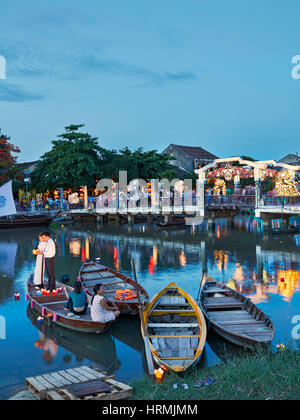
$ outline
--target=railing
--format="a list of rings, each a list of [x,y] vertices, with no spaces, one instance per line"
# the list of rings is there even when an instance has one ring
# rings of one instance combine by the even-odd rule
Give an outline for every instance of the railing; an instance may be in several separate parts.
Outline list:
[[[267,207],[290,207],[299,206],[300,208],[300,196],[286,197],[268,197],[264,196],[262,199],[261,205]]]
[[[207,207],[245,207],[247,208],[251,207],[255,208],[255,195],[247,195],[243,196],[237,195],[228,195],[226,196],[206,196],[206,198],[205,203]]]

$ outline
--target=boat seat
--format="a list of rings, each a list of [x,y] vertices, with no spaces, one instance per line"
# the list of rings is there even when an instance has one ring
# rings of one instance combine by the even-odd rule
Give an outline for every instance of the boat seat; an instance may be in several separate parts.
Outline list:
[[[188,328],[195,328],[200,327],[198,323],[150,323],[149,322],[148,327],[153,328],[181,328],[179,327]]]

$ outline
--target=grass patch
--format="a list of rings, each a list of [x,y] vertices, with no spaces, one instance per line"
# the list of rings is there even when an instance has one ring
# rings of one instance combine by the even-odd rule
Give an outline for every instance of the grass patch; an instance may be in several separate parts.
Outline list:
[[[130,385],[134,388],[132,400],[203,400],[264,400],[268,399],[275,400],[300,400],[300,350],[288,350],[280,353],[273,353],[268,349],[262,348],[254,352],[247,352],[242,356],[234,356],[221,365],[200,369],[192,369],[183,374],[167,373],[164,383],[155,384],[150,378],[145,376],[141,381],[131,381]],[[198,388],[194,386],[196,382],[202,381],[208,378],[214,378],[216,382],[211,385]],[[183,382],[189,385],[189,389],[185,390],[182,386]],[[173,383],[178,383],[178,390],[173,389]]]

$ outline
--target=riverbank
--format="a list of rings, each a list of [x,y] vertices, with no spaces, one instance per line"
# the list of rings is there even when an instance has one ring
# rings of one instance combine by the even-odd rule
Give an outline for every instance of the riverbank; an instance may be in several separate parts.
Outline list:
[[[181,375],[170,374],[166,375],[164,383],[154,384],[147,376],[140,381],[131,381],[130,385],[134,388],[132,400],[221,400],[225,399],[232,400],[281,400],[285,399],[294,400],[300,400],[300,350],[287,350],[275,353],[265,349],[261,349],[254,353],[249,353],[241,357],[230,357],[226,363],[209,368],[191,370]],[[195,383],[211,378],[216,381],[209,386],[195,387]],[[178,383],[178,389],[173,389],[174,383]],[[189,389],[184,389],[182,384],[187,384]]]

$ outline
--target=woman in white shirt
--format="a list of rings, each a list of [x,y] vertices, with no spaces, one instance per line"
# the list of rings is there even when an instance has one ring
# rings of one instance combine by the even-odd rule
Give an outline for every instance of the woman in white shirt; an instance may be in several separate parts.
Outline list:
[[[97,284],[94,289],[94,293],[91,304],[91,317],[93,321],[104,323],[110,322],[115,320],[120,314],[120,312],[117,307],[113,302],[107,300],[103,295],[105,292],[104,286],[101,284]]]

